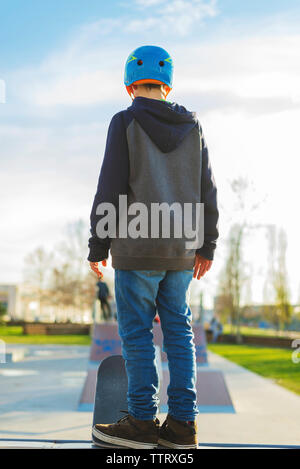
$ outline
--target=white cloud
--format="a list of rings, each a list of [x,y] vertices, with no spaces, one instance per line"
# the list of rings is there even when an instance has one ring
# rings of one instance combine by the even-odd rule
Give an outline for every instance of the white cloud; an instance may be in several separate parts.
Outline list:
[[[88,106],[104,100],[110,101],[116,99],[116,88],[110,85],[115,82],[115,75],[112,70],[98,70],[100,71],[84,72],[78,75],[72,74],[66,74],[62,76],[49,87],[46,87],[42,84],[36,87],[34,100],[36,105],[48,106],[52,106],[56,104],[61,104],[69,106]]]
[[[299,86],[300,78],[300,62],[297,57],[300,46],[300,35],[289,35],[285,33],[280,36],[260,33],[254,36],[218,42],[197,43],[186,40],[181,44],[180,40],[175,41],[171,47],[165,46],[174,59],[174,88],[169,97],[194,96],[196,103],[204,103],[203,110],[216,109],[242,109],[251,113],[274,112],[299,106],[300,100]],[[125,102],[127,97],[123,81],[125,61],[131,49],[125,44],[107,44],[95,39],[95,23],[90,30],[86,27],[82,33],[63,49],[47,58],[37,67],[18,71],[11,80],[10,84],[21,100],[25,100],[35,106],[53,107],[57,105],[78,106],[88,106],[102,103]]]
[[[145,8],[146,7],[152,7],[152,6],[160,4],[165,3],[166,0],[134,0],[133,4],[134,3],[138,6]]]
[[[60,239],[66,224],[80,218],[89,223],[89,216],[100,170],[107,124],[92,123],[84,125],[65,125],[61,128],[41,127],[0,126],[1,152],[0,199],[1,226],[0,235],[0,256],[1,262],[0,283],[20,281],[22,272],[23,259],[28,252],[41,245],[50,250]]]
[[[159,1],[136,1],[137,4],[148,8],[158,5],[157,8],[151,8],[151,16],[134,19],[125,24],[124,29],[125,31],[133,33],[149,30],[171,35],[177,34],[181,36],[185,36],[190,33],[195,26],[199,27],[205,18],[213,17],[217,15],[218,11],[216,7],[216,2],[212,0],[205,2],[201,0],[174,0],[162,3]]]
[[[122,30],[128,33],[146,32],[149,31],[153,34],[165,34],[169,36],[174,36],[176,35],[185,36],[192,32],[195,27],[199,27],[202,23],[204,19],[216,16],[219,12],[216,0],[134,0],[130,6],[132,11],[137,13],[135,18],[131,16],[121,16],[119,24],[119,31]],[[100,31],[102,24],[102,20],[97,23]],[[122,3],[120,5],[128,9],[128,4]]]
[[[133,36],[139,33],[145,38],[153,40],[154,36],[161,36],[161,40],[175,39],[179,36],[182,38],[187,36],[198,30],[203,25],[205,20],[217,16],[219,13],[216,0],[171,0],[167,1],[157,0],[135,0],[130,6],[130,13],[128,13],[128,3],[120,3],[120,6],[126,7],[126,12],[118,17],[107,17],[81,26],[78,38],[80,42],[103,41],[107,37],[110,43],[120,44],[120,37],[126,37],[127,41],[129,36],[133,40],[137,39]]]
[[[189,46],[177,46],[176,50],[177,54],[176,60],[177,68],[174,84],[176,89],[190,93],[205,92],[209,91],[229,93],[247,98],[292,98],[297,92],[300,79],[300,62],[297,58],[299,53],[300,43],[300,35],[292,35],[284,34],[278,37],[260,33],[255,36],[226,41],[219,43],[190,44]]]

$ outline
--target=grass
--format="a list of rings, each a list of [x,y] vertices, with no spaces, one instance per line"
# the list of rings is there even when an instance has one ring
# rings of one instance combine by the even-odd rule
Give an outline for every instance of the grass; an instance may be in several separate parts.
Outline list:
[[[91,345],[91,339],[89,335],[23,335],[23,328],[20,326],[0,326],[0,340],[2,340],[7,344],[11,343],[18,344],[30,344],[35,345],[44,344],[51,345],[49,344],[70,345]]]
[[[266,329],[255,327],[241,326],[240,330],[242,335],[249,335],[275,337],[300,337],[300,332],[292,331],[278,331],[274,329]],[[228,323],[223,326],[223,333],[226,334],[231,334],[232,332],[231,327]],[[236,328],[234,328],[233,332],[235,335]]]
[[[214,344],[209,344],[208,349],[213,352],[254,372],[271,379],[278,384],[300,395],[300,363],[296,364],[292,362],[292,355],[293,349],[272,348],[256,346],[240,345]]]

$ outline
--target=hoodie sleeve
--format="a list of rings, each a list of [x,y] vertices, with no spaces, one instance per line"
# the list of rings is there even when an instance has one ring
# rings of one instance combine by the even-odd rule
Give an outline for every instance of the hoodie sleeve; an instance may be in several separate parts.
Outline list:
[[[200,137],[202,140],[202,165],[201,188],[201,202],[204,203],[204,242],[202,247],[196,250],[197,253],[209,260],[213,260],[216,243],[219,235],[218,226],[219,213],[217,199],[217,188],[211,166],[207,145],[202,131],[202,127],[200,125]]]
[[[98,238],[96,231],[97,224],[102,217],[107,215],[97,215],[96,210],[99,204],[104,203],[109,203],[113,204],[116,210],[118,216],[119,199],[119,195],[127,195],[128,187],[129,163],[128,148],[125,125],[121,111],[113,116],[110,123],[107,136],[105,152],[103,161],[98,181],[97,190],[95,195],[90,217],[90,227],[91,236],[88,243],[89,249],[89,255],[87,259],[92,262],[98,262],[107,258],[111,242],[111,238]]]

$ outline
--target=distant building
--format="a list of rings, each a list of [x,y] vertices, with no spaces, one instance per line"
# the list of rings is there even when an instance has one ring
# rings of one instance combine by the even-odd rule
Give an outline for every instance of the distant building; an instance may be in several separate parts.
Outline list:
[[[245,305],[241,305],[240,308],[241,320],[243,324],[251,325],[255,326],[261,323],[262,320],[268,321],[266,323],[272,324],[272,318],[276,317],[277,305],[271,304],[253,304]],[[215,315],[221,317],[228,317],[230,312],[232,311],[232,301],[230,295],[218,295],[214,297],[214,307]],[[300,306],[298,305],[292,305],[292,315],[291,319],[297,320],[299,318]]]

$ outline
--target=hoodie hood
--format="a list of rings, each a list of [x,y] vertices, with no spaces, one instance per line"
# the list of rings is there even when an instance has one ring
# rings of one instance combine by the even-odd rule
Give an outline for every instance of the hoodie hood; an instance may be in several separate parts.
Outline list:
[[[195,112],[188,111],[185,107],[174,102],[165,101],[143,97],[136,97],[131,105],[128,109],[133,113],[134,117],[155,144],[163,153],[167,153],[176,149],[187,135],[194,127],[198,122],[197,116]]]

